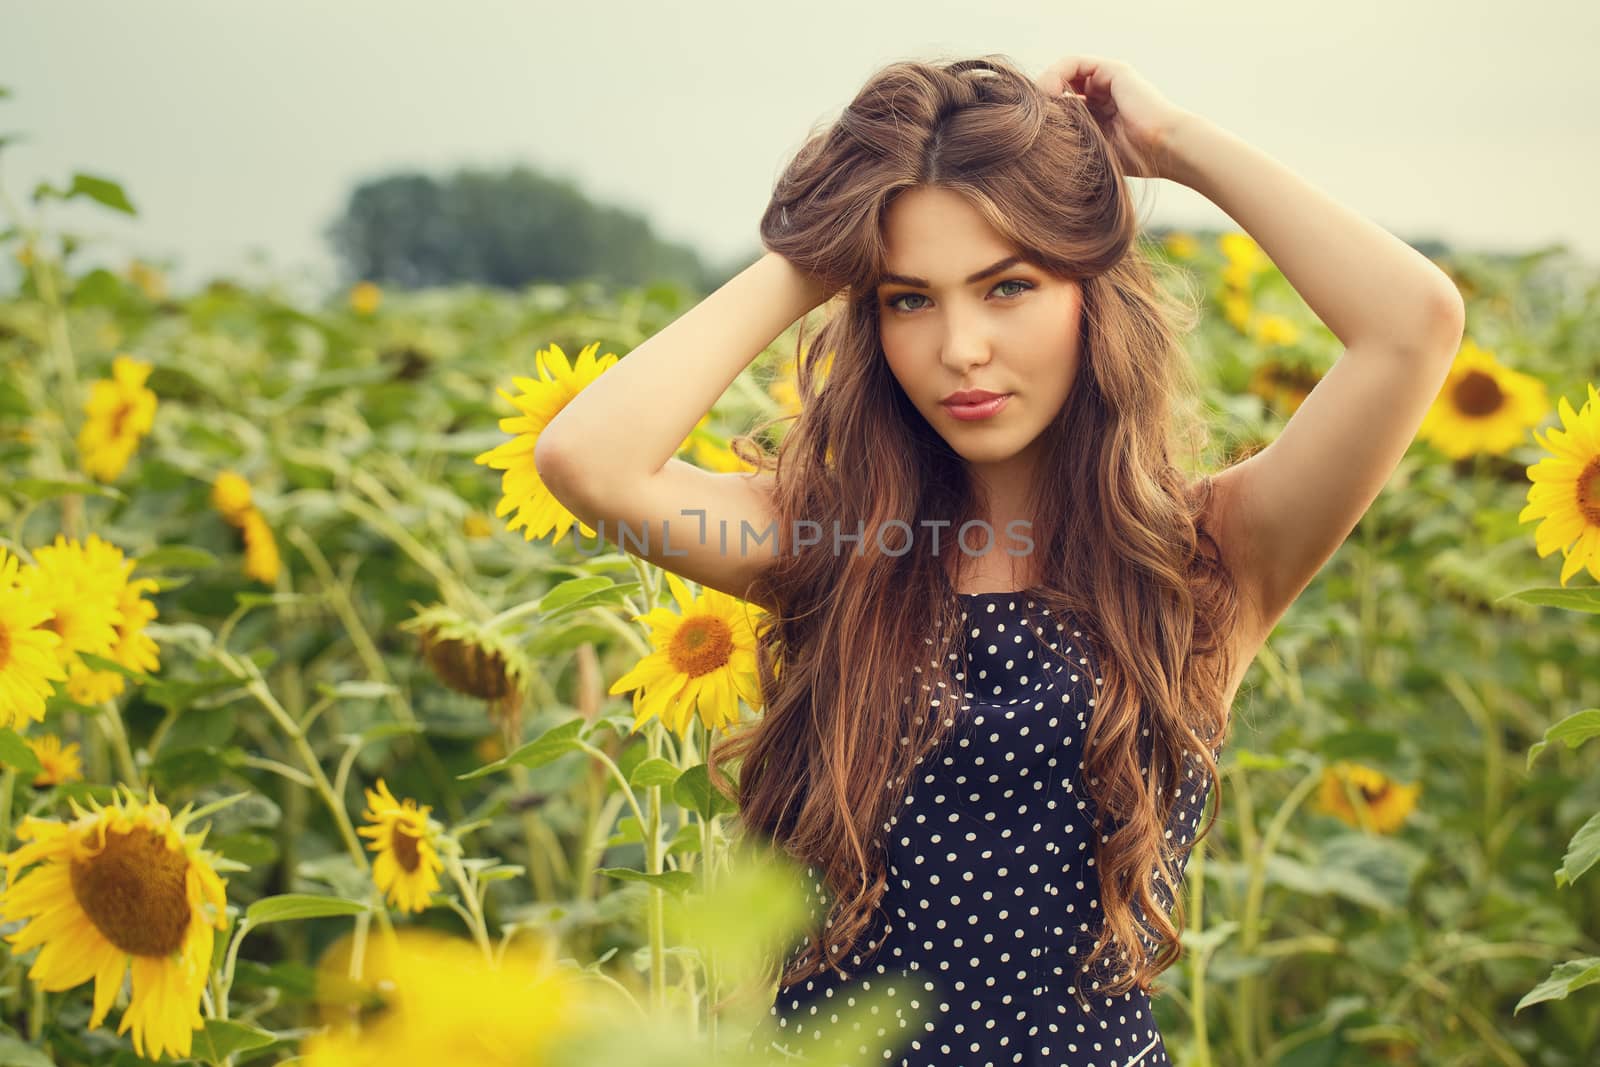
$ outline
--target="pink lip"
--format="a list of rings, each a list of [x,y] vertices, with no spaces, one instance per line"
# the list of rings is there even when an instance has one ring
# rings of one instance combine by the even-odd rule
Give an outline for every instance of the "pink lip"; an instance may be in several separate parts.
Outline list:
[[[1000,411],[1009,398],[1010,394],[1003,394],[977,403],[962,404],[947,402],[943,404],[953,417],[963,420],[978,420],[990,417]]]

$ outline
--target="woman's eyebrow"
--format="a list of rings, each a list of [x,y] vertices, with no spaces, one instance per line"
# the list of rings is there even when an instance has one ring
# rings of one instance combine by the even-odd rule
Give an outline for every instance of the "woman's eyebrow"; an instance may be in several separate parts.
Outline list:
[[[1022,262],[1021,256],[1011,256],[976,272],[966,278],[963,283],[969,285],[982,280],[990,276]],[[922,278],[891,273],[884,273],[880,279],[879,285],[891,283],[904,285],[916,288],[930,288],[929,281]]]

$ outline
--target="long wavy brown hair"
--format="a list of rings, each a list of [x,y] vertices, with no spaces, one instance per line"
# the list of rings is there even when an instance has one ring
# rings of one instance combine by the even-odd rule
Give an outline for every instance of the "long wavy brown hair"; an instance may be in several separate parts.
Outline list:
[[[885,266],[885,217],[897,194],[935,185],[962,194],[1026,261],[1054,276],[1082,283],[1081,366],[1068,399],[1047,430],[1031,498],[1035,582],[1027,594],[1060,617],[1077,619],[1102,683],[1085,740],[1082,778],[1093,809],[1103,925],[1082,965],[1101,974],[1100,995],[1158,991],[1152,980],[1181,957],[1176,844],[1163,834],[1193,771],[1213,783],[1227,721],[1228,640],[1238,612],[1236,587],[1202,522],[1213,487],[1211,477],[1190,478],[1172,462],[1184,443],[1193,467],[1207,437],[1182,336],[1197,322],[1198,310],[1159,285],[1126,179],[1134,160],[1119,158],[1080,98],[1048,95],[1003,55],[975,59],[893,63],[875,73],[834,123],[810,135],[778,180],[760,224],[762,244],[828,285],[830,315],[810,345],[800,340],[795,364],[802,409],[736,440],[738,453],[773,474],[780,534],[812,521],[822,540],[809,552],[781,538],[773,563],[745,595],[774,607],[760,635],[758,663],[766,710],[756,723],[712,746],[710,773],[740,804],[737,830],[817,869],[827,883],[828,922],[768,975],[786,987],[857,954],[888,883],[884,829],[918,760],[952,723],[938,705],[960,693],[961,607],[949,532],[986,517],[965,462],[922,418],[891,372],[880,342],[875,286]],[[783,419],[794,419],[774,453],[755,436]],[[836,552],[832,536],[868,533]],[[736,787],[718,764],[738,763]]]

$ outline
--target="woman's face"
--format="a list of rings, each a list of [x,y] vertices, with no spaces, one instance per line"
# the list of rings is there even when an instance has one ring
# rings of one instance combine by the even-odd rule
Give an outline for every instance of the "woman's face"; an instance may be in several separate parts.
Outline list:
[[[1018,260],[990,273],[986,269],[1012,258],[1016,253],[963,196],[942,187],[922,186],[904,191],[891,204],[886,218],[887,270],[876,291],[880,341],[893,375],[922,416],[970,465],[1012,468],[1015,461],[1030,470],[1041,433],[1061,411],[1071,391],[1079,365],[1081,287]],[[981,407],[954,407],[944,402],[952,393],[978,389],[1005,396],[997,410]]]

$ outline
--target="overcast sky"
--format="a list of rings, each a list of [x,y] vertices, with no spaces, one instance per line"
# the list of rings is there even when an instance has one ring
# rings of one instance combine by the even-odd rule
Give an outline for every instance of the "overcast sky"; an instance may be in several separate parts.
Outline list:
[[[1565,242],[1590,260],[1600,260],[1600,77],[1592,52],[1600,36],[1600,5],[1590,0],[1345,0],[1336,4],[1255,0],[1070,3],[1063,0],[810,0],[796,6],[717,0],[516,3],[505,0],[277,0],[261,3],[0,0],[0,127],[28,139],[0,152],[0,184],[19,205],[39,180],[65,183],[77,169],[119,180],[141,213],[133,220],[88,206],[55,206],[51,215],[100,237],[113,264],[132,254],[175,260],[174,287],[185,292],[218,272],[249,280],[281,279],[312,293],[335,277],[322,231],[357,182],[398,169],[526,164],[575,179],[592,197],[646,212],[664,238],[687,241],[716,261],[756,247],[756,227],[775,178],[813,124],[833,120],[872,71],[897,59],[1005,53],[1033,75],[1067,52],[1124,58],[1177,105],[1199,113],[1252,142],[1346,204],[1406,239],[1432,236],[1491,251]],[[1150,223],[1231,225],[1198,193],[1161,181],[1142,193]]]

